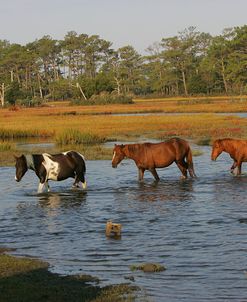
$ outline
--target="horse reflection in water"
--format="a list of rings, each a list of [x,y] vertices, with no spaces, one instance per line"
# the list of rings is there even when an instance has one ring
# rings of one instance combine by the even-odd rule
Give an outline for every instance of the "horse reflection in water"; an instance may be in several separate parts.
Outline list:
[[[169,181],[164,183],[160,183],[158,186],[157,182],[152,183],[154,184],[148,185],[141,183],[139,185],[139,189],[134,193],[136,201],[145,202],[184,202],[193,199],[193,181],[190,180],[185,182],[183,181]]]
[[[40,194],[39,197],[39,203],[41,207],[47,208],[51,209],[66,208],[80,207],[86,200],[86,192],[80,191],[76,191],[72,192],[67,192],[69,193],[63,192],[64,193],[54,192],[46,194]]]
[[[187,178],[187,172],[188,170],[191,177],[196,177],[193,166],[192,153],[191,149],[187,141],[179,138],[172,138],[172,139],[159,143],[128,144],[124,145],[115,145],[113,150],[112,167],[116,168],[119,163],[126,157],[134,160],[139,172],[139,181],[143,180],[145,170],[149,170],[152,174],[156,181],[159,181],[159,177],[157,173],[156,168],[162,168],[170,166],[174,161],[182,173],[182,178]]]

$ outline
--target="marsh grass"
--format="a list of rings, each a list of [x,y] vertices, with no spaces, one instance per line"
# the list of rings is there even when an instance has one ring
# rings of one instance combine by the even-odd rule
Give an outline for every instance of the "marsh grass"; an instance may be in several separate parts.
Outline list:
[[[193,149],[192,151],[192,155],[195,157],[199,157],[199,156],[203,155],[203,151],[197,149]]]
[[[61,146],[70,145],[80,145],[84,144],[87,145],[104,143],[106,141],[105,137],[89,132],[82,132],[76,129],[68,129],[56,135],[55,139],[57,144]]]
[[[0,139],[14,139],[19,138],[38,137],[48,137],[52,136],[52,134],[48,132],[41,130],[36,130],[38,129],[32,130],[26,130],[10,129],[0,128]]]
[[[202,98],[204,99],[196,98],[197,99],[193,98],[191,98],[193,99],[187,98],[189,99],[185,99],[179,100],[177,101],[177,105],[190,105],[207,104],[212,104],[213,102],[213,100],[208,98]]]
[[[40,260],[28,258],[19,258],[8,255],[2,254],[0,256],[0,281],[1,301],[15,302],[19,301],[26,302],[39,302],[43,301],[56,302],[71,302],[84,302],[88,301],[95,302],[111,302],[134,301],[134,292],[138,288],[131,286],[125,284],[100,288],[97,284],[99,279],[88,275],[61,276],[48,271],[49,264]]]
[[[49,137],[49,142],[56,142],[56,149],[63,151],[70,148],[71,145],[79,148],[91,159],[106,159],[110,158],[110,151],[98,145],[113,139],[120,141],[139,141],[139,138],[165,140],[175,136],[196,141],[197,140],[199,145],[203,145],[208,144],[209,139],[213,140],[217,138],[228,137],[247,139],[247,119],[232,115],[219,115],[211,113],[213,112],[241,112],[246,111],[246,106],[245,102],[236,97],[237,102],[231,103],[228,98],[221,98],[210,98],[210,104],[203,100],[204,104],[178,105],[178,101],[187,100],[182,98],[146,100],[136,100],[134,104],[128,105],[115,104],[102,106],[76,106],[72,107],[65,103],[61,103],[55,104],[51,107],[33,108],[23,108],[14,112],[4,109],[0,109],[0,139],[5,140],[16,141],[23,138],[35,138],[39,139]],[[8,149],[8,146],[4,146],[0,156],[0,166],[7,162],[7,157],[11,164],[13,149]],[[180,114],[142,115],[121,115],[122,112],[150,112],[150,110],[162,112],[180,112]],[[107,113],[117,113],[120,115],[108,114]],[[211,112],[209,113],[195,113],[196,112]],[[187,112],[193,112],[196,114],[185,113]],[[53,152],[50,149],[46,151]],[[43,148],[40,152],[44,152]]]
[[[211,143],[211,137],[203,137],[198,139],[195,141],[195,145],[196,144],[200,146],[209,146]]]
[[[0,142],[0,152],[3,152],[13,150],[15,149],[15,144],[8,142]]]

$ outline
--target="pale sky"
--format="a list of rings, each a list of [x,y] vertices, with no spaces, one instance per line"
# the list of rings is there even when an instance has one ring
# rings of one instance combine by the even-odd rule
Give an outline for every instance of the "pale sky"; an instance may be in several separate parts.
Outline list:
[[[41,38],[45,35],[49,35],[55,39],[63,39],[67,32],[74,30],[79,34],[84,33],[89,35],[98,34],[101,38],[112,42],[115,49],[128,45],[132,45],[139,53],[145,53],[146,48],[156,42],[160,42],[162,38],[173,36],[190,26],[194,26],[201,32],[206,32],[216,35],[220,34],[224,28],[239,26],[247,24],[247,0],[0,0],[0,40],[5,39],[13,43],[25,44]]]

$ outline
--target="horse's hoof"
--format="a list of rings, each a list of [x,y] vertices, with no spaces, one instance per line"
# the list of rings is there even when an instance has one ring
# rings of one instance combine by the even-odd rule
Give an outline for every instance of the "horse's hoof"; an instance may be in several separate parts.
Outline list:
[[[181,180],[187,179],[187,177],[183,175],[181,176],[180,177]]]

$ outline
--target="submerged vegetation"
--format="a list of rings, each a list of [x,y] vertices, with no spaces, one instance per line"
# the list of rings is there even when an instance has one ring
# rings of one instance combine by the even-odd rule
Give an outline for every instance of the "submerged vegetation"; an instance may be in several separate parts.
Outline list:
[[[130,269],[133,271],[138,270],[142,270],[144,272],[150,272],[148,273],[155,272],[161,272],[165,270],[166,270],[166,268],[165,266],[158,263],[143,263],[141,264],[134,264],[130,266]]]

